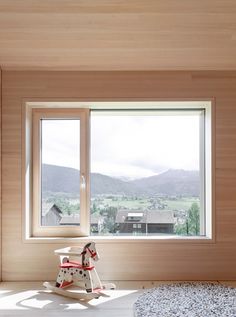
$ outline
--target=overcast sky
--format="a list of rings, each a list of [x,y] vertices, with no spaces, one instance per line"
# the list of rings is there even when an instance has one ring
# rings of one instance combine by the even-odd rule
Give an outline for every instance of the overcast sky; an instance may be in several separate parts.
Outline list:
[[[137,178],[146,177],[171,169],[199,170],[199,117],[195,115],[175,116],[120,116],[92,115],[91,120],[91,171],[118,177]],[[44,121],[43,126],[43,151],[42,158],[44,163],[70,167],[79,169],[79,140],[77,136],[79,135],[79,122],[75,120],[62,120],[58,121],[52,120]]]

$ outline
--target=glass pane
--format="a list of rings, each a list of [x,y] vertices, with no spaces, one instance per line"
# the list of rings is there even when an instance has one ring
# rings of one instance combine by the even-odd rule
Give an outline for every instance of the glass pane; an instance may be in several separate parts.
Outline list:
[[[201,201],[200,194],[203,175],[199,170],[202,163],[200,145],[200,123],[201,117],[199,111],[189,113],[185,111],[173,112],[169,111],[164,113],[135,111],[134,114],[115,111],[105,114],[93,111],[91,119],[91,234],[98,235],[200,235],[200,224],[205,222],[200,221],[200,217],[204,217],[204,210],[200,211]]]
[[[41,222],[42,226],[54,226],[79,225],[80,221],[80,120],[60,119],[43,119],[41,122]]]

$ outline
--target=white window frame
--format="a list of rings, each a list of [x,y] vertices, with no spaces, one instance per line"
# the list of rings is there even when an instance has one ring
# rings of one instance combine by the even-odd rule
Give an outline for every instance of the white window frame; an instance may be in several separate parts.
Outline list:
[[[89,144],[90,137],[88,124],[89,126],[89,109],[32,109],[32,129],[33,143],[32,148],[33,152],[32,161],[33,191],[33,199],[32,203],[33,213],[33,219],[32,231],[34,236],[61,236],[66,237],[87,236],[89,233],[89,215],[87,211],[89,208]],[[73,225],[67,226],[42,226],[41,223],[41,119],[80,119],[80,225],[74,226]]]
[[[212,118],[213,114],[212,105],[213,101],[209,99],[204,101],[168,101],[106,102],[79,102],[75,101],[61,102],[47,102],[25,101],[23,104],[23,113],[22,117],[24,129],[23,156],[24,165],[23,174],[23,180],[24,192],[22,204],[24,215],[24,239],[31,240],[37,238],[47,239],[52,238],[56,241],[67,241],[65,239],[75,237],[88,237],[90,233],[90,226],[89,221],[90,217],[89,176],[90,127],[89,118],[89,111],[97,109],[109,110],[118,109],[125,109],[135,110],[143,109],[154,110],[156,109],[166,111],[166,109],[174,110],[187,109],[204,109],[205,113],[203,138],[204,136],[204,159],[202,163],[205,166],[204,171],[204,176],[205,184],[204,188],[205,220],[204,236],[170,236],[163,238],[163,236],[153,236],[139,237],[138,239],[149,240],[184,240],[197,241],[201,240],[214,241],[214,222],[213,203],[214,179],[212,173],[214,163],[212,155],[212,150],[214,146]],[[37,194],[39,187],[39,179],[38,170],[39,162],[34,158],[38,156],[39,148],[35,147],[39,138],[35,132],[36,126],[35,122],[46,113],[53,118],[59,112],[58,118],[72,118],[72,115],[84,114],[86,118],[83,130],[81,144],[85,156],[83,162],[87,162],[81,168],[81,177],[85,175],[86,185],[81,194],[85,202],[81,212],[81,226],[69,226],[61,228],[57,227],[42,227],[39,222],[39,207],[37,203]],[[104,236],[98,237],[92,236],[91,238],[95,240],[128,240],[137,239],[131,236],[109,237]]]

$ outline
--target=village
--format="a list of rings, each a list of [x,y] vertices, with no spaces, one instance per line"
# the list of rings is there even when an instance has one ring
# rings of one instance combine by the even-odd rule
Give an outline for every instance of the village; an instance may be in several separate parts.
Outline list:
[[[178,197],[174,196],[163,197],[163,195],[156,195],[152,197],[133,197],[118,195],[97,195],[91,199],[91,208],[90,227],[91,235],[164,235],[183,234],[187,233],[186,224],[191,206],[198,205],[198,197]],[[42,226],[68,226],[80,224],[80,217],[79,204],[70,204],[64,197],[64,200],[58,200],[54,199],[55,202],[47,203],[43,203],[42,222]],[[198,221],[196,217],[195,221]]]

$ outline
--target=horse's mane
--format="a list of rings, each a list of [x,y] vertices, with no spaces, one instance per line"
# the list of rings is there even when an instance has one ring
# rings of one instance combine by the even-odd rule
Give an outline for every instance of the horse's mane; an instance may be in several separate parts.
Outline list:
[[[91,243],[92,242],[90,242],[86,244],[83,249],[84,250],[89,247],[90,247]]]

